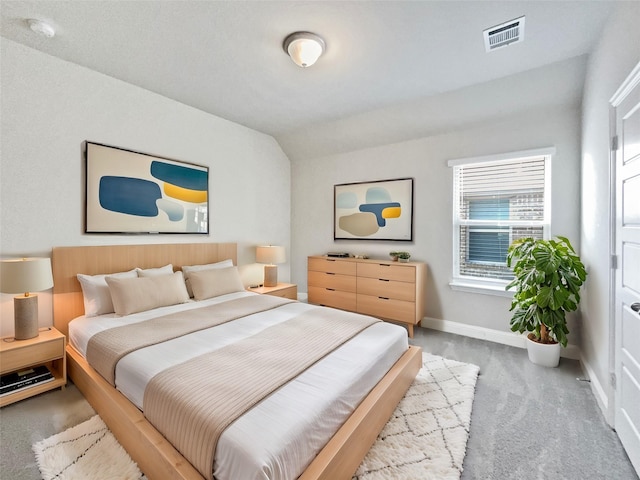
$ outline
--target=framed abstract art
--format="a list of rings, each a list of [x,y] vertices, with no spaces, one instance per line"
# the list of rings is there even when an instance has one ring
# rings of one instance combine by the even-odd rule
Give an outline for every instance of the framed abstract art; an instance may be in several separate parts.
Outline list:
[[[208,183],[208,167],[193,164],[86,141],[86,186],[85,233],[166,233],[209,234]]]
[[[413,241],[413,178],[398,179],[334,185],[334,240],[380,240]]]

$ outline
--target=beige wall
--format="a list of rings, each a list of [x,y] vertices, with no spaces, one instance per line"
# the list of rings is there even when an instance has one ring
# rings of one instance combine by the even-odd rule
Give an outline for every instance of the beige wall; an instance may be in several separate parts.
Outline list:
[[[640,60],[640,29],[637,24],[640,17],[640,2],[621,2],[610,18],[599,41],[589,59],[585,84],[582,119],[582,154],[581,163],[582,175],[581,216],[582,220],[581,237],[583,259],[589,270],[589,278],[585,285],[582,304],[583,324],[582,358],[591,378],[591,386],[610,423],[613,419],[613,390],[609,377],[613,370],[612,345],[614,320],[610,314],[610,251],[609,236],[612,219],[610,214],[609,161],[609,101],[617,89]]]
[[[52,246],[100,244],[183,242],[239,242],[239,263],[254,263],[254,246],[261,242],[289,246],[290,230],[290,162],[273,138],[96,72],[42,53],[3,38],[1,44],[1,113],[0,220],[0,253],[4,256],[40,255],[49,256]],[[82,145],[85,140],[92,141],[209,166],[210,218],[210,235],[158,235],[154,236],[84,235],[84,187]],[[13,309],[11,295],[2,295],[0,335],[13,334]],[[45,291],[40,297],[40,322],[42,326],[51,324],[51,293]],[[289,280],[289,265],[279,265],[280,280]]]
[[[460,323],[467,328],[477,327],[509,333],[509,298],[482,294],[454,291],[448,286],[452,276],[452,170],[447,165],[447,160],[555,146],[557,151],[552,163],[552,234],[567,235],[579,249],[579,160],[580,112],[576,106],[565,106],[522,113],[474,126],[455,130],[450,133],[314,159],[292,161],[292,176],[295,180],[292,186],[292,278],[299,286],[299,291],[306,292],[306,256],[338,250],[357,254],[361,253],[387,259],[389,251],[396,249],[409,250],[413,259],[426,262],[429,268],[427,293],[427,317]],[[333,185],[343,183],[397,178],[414,177],[414,239],[413,243],[366,241],[333,241]],[[575,330],[569,342],[577,343]]]

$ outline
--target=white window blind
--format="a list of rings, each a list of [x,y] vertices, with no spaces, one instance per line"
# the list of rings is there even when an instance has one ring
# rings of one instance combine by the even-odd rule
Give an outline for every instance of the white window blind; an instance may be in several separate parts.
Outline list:
[[[515,239],[523,237],[547,238],[549,227],[549,165],[551,153],[522,156],[514,153],[512,158],[502,158],[498,160],[487,158],[473,160],[466,163],[462,160],[450,162],[454,169],[454,279],[469,279],[505,282],[513,278],[512,271],[506,265],[507,248]]]

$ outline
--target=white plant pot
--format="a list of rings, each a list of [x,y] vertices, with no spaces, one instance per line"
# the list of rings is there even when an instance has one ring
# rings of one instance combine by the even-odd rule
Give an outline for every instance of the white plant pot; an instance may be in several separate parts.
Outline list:
[[[556,367],[559,365],[560,351],[560,343],[552,344],[544,344],[538,343],[527,338],[526,341],[529,360],[533,363],[541,366],[550,367]]]

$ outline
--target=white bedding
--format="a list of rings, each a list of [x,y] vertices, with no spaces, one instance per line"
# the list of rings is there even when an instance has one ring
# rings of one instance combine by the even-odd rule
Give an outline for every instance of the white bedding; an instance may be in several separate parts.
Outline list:
[[[295,479],[342,424],[361,400],[408,348],[406,329],[396,325],[380,322],[367,329],[257,405],[232,424],[223,434],[218,443],[214,464],[214,477],[218,480],[254,480]],[[275,309],[250,316],[131,353],[119,362],[116,369],[116,387],[141,409],[145,385],[156,374],[166,368],[248,336],[309,309],[324,308],[295,302]],[[88,338],[102,330],[167,314],[187,308],[196,308],[256,293],[239,292],[208,300],[161,308],[124,317],[112,314],[95,317],[79,317],[69,324],[70,343],[85,356]]]

